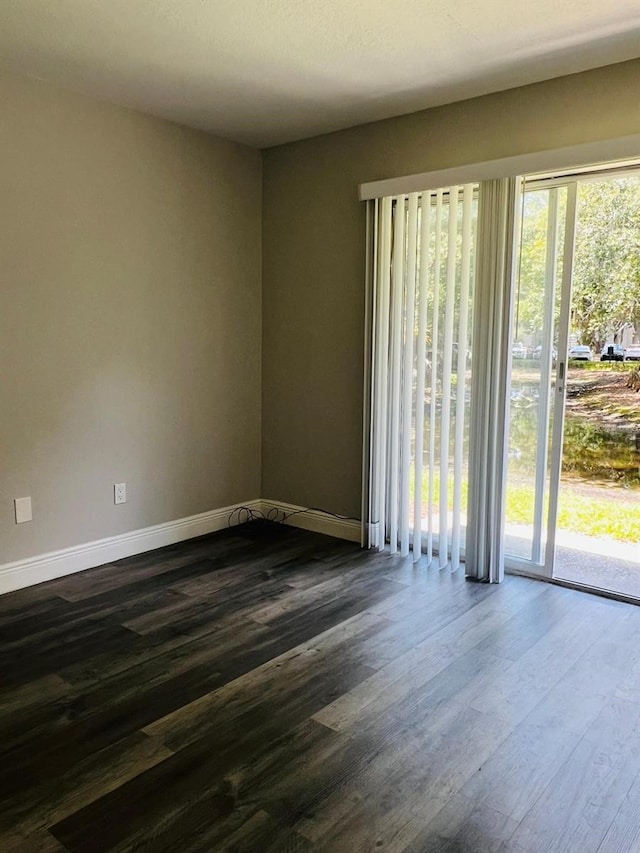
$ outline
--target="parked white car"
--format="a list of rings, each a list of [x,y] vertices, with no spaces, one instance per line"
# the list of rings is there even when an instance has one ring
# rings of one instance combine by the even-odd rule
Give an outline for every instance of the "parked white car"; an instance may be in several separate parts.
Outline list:
[[[590,347],[585,345],[575,345],[570,348],[569,353],[569,359],[574,360],[593,361],[593,353]]]
[[[542,345],[539,345],[534,349],[532,357],[537,360],[540,360],[542,355]],[[552,351],[552,363],[554,367],[557,359],[557,349],[554,347]]]
[[[624,356],[624,361],[640,361],[640,344],[633,344],[626,348]]]

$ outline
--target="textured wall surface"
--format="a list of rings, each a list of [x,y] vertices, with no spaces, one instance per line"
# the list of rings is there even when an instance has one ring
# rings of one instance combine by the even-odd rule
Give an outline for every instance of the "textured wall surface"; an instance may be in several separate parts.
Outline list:
[[[32,80],[0,77],[0,457],[0,563],[171,520],[260,496],[261,322],[260,275],[261,169],[260,152],[133,112],[62,91]],[[31,495],[35,520],[15,526],[12,499]],[[123,481],[128,484],[128,503],[113,506],[113,483]]]

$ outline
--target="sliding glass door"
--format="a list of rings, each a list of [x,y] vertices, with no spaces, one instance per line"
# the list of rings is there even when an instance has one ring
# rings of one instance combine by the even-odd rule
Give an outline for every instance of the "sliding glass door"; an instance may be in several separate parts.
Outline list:
[[[635,599],[640,597],[640,418],[637,404],[640,352],[640,169],[623,167],[564,179],[534,178],[524,182],[521,200],[520,235],[515,278],[510,365],[508,460],[505,496],[505,567]]]
[[[365,510],[369,545],[419,557],[455,570],[463,561],[467,575],[499,583],[504,568],[640,597],[640,545],[637,522],[640,505],[640,417],[637,409],[640,351],[640,169],[633,163],[569,175],[501,179],[383,198],[372,207],[375,239],[371,273],[372,351],[370,433],[365,451],[369,488]]]
[[[562,184],[525,184],[522,194],[520,240],[513,310],[513,339],[510,356],[511,372],[508,460],[505,501],[505,558],[507,567],[545,576],[552,577],[557,513],[558,485],[562,454],[564,403],[576,212],[576,182]]]

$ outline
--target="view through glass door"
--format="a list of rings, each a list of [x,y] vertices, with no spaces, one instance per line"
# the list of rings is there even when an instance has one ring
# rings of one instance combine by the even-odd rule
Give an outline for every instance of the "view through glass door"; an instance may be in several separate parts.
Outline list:
[[[509,451],[506,497],[505,550],[507,567],[640,598],[640,392],[640,346],[640,172],[576,180],[532,180],[526,184],[522,197],[520,246],[513,323]]]

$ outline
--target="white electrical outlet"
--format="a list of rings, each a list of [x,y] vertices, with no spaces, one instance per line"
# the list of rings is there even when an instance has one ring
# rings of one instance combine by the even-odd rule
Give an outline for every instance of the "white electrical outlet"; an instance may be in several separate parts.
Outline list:
[[[121,504],[126,503],[127,498],[126,495],[126,483],[119,483],[114,485],[114,504]]]
[[[14,500],[15,518],[16,524],[32,521],[32,512],[31,497],[15,498]]]

